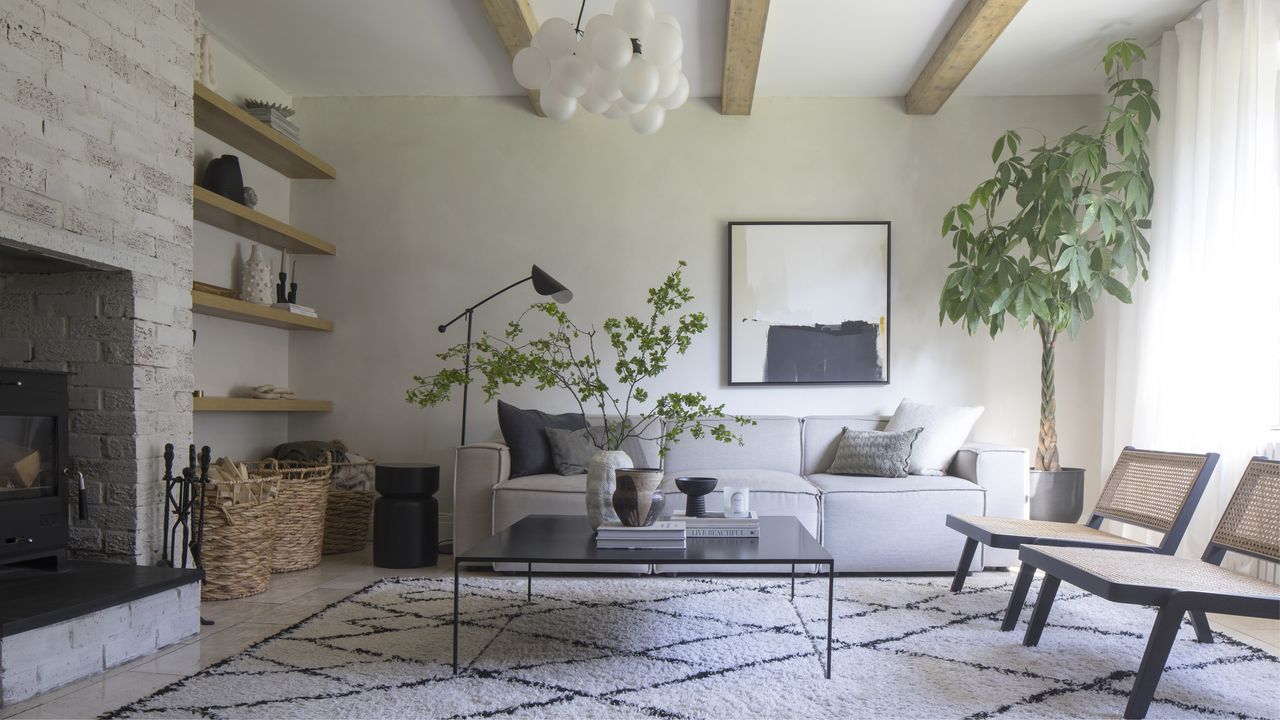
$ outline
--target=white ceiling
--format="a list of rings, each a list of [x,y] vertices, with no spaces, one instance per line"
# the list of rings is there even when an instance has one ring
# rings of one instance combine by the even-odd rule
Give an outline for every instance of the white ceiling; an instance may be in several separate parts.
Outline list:
[[[286,91],[298,96],[361,95],[523,95],[511,76],[509,60],[477,0],[196,0],[206,27],[260,68]],[[964,0],[772,0],[757,83],[757,96],[806,97],[903,96],[964,4]],[[1202,0],[1030,0],[958,90],[958,94],[978,96],[1088,94],[1101,90],[1099,58],[1107,42],[1130,35],[1148,44],[1199,5]],[[719,96],[726,7],[726,0],[653,0],[655,7],[678,17],[685,34],[684,68],[694,96]],[[579,0],[530,0],[538,21],[554,16],[576,20]],[[612,0],[587,0],[584,22],[596,13],[612,11]]]

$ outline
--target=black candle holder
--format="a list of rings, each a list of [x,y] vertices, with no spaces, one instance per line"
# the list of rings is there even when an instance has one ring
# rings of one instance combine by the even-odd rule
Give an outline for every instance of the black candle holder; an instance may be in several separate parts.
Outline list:
[[[691,517],[702,517],[706,516],[705,501],[705,496],[714,490],[718,481],[715,477],[679,477],[674,480],[677,488],[687,496],[685,515]]]

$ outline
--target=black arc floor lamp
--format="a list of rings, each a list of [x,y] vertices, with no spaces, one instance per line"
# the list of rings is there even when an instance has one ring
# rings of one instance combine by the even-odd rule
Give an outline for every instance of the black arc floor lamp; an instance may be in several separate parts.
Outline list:
[[[466,342],[467,348],[464,359],[464,369],[469,379],[473,320],[474,311],[490,300],[526,282],[532,281],[535,290],[539,295],[551,297],[555,302],[562,304],[572,301],[573,293],[562,284],[536,265],[532,265],[530,276],[521,279],[495,292],[464,310],[448,322],[438,326],[438,331],[443,333],[453,324],[465,317],[467,322]],[[466,445],[468,383],[463,386],[462,403],[461,445]]]

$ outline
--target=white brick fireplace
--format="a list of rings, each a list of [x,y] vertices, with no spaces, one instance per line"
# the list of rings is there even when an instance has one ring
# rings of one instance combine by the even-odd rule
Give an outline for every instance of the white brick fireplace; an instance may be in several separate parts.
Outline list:
[[[0,366],[67,370],[72,376],[71,456],[88,481],[89,519],[73,525],[71,545],[78,556],[147,564],[157,559],[161,532],[161,454],[166,441],[183,448],[191,440],[192,334],[190,291],[192,272],[192,116],[193,0],[4,0],[0,10],[0,194],[0,269],[0,313]],[[39,257],[73,261],[82,271],[44,272]]]

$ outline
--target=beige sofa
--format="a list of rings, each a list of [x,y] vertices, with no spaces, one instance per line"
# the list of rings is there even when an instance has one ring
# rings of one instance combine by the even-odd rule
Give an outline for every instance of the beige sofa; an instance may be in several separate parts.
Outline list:
[[[714,476],[724,485],[745,485],[751,489],[751,508],[762,515],[795,516],[833,555],[837,572],[954,572],[965,538],[944,527],[947,513],[1026,517],[1029,454],[1026,449],[977,443],[966,444],[956,455],[948,475],[891,478],[826,475],[843,428],[882,430],[887,418],[859,416],[826,416],[804,417],[764,416],[754,418],[759,424],[742,428],[743,445],[686,437],[670,446],[662,464],[667,476],[664,486],[671,504],[682,508],[685,497],[674,488],[674,478],[681,475]],[[585,476],[535,475],[510,479],[508,449],[500,443],[478,443],[457,448],[455,486],[455,547],[462,550],[530,514],[585,514]],[[674,566],[638,564],[625,566],[534,566],[539,571],[662,572],[742,572],[733,566]],[[1017,552],[983,547],[975,558],[972,568],[1015,565]],[[658,464],[656,447],[649,447],[649,457],[633,459],[638,466]],[[708,511],[722,509],[719,489],[707,497]],[[756,567],[751,572],[785,572],[790,568]],[[524,568],[498,566],[501,571]]]

